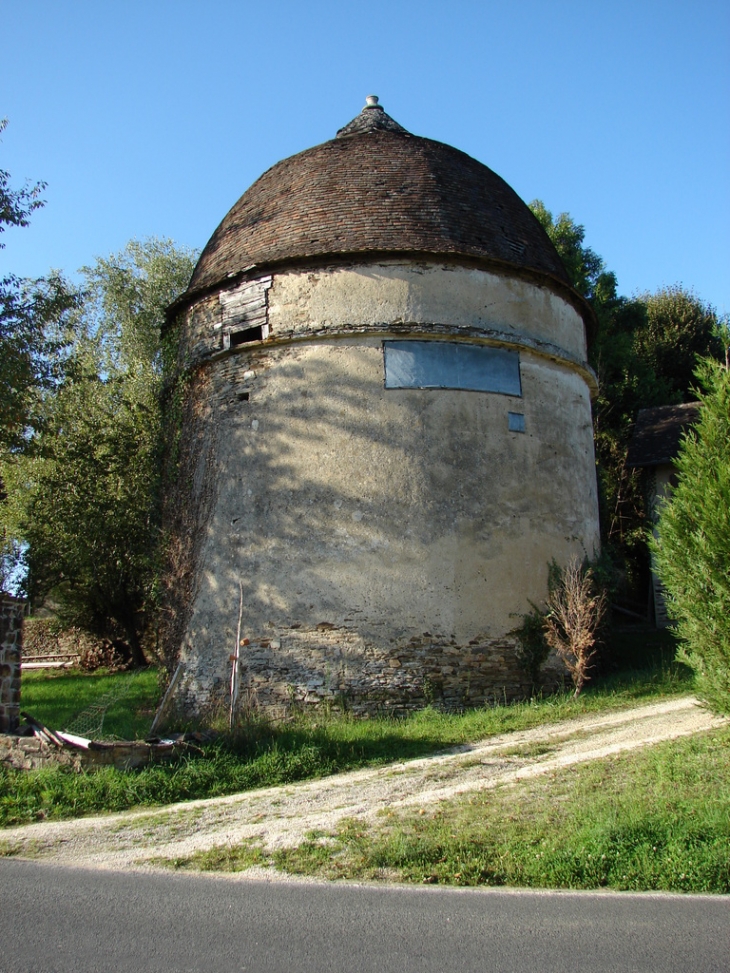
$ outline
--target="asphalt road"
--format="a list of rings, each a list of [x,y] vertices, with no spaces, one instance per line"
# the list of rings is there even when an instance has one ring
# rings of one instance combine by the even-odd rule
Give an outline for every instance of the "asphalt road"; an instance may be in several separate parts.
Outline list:
[[[730,968],[730,897],[514,892],[251,882],[218,877],[81,870],[7,859],[0,861],[0,970],[4,973],[228,973],[300,973],[338,971],[353,973],[443,973],[447,971],[490,973],[624,973],[727,973]]]

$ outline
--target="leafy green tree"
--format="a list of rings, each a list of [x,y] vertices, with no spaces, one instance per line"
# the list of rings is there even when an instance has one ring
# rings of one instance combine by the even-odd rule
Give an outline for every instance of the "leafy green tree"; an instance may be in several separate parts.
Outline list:
[[[6,462],[4,472],[8,495],[3,510],[8,533],[23,546],[29,596],[36,602],[51,594],[61,619],[106,637],[124,637],[136,663],[144,662],[144,635],[155,600],[159,543],[159,483],[161,467],[161,373],[159,333],[166,307],[188,283],[194,264],[193,255],[162,239],[133,242],[124,250],[83,270],[85,299],[76,316],[73,341],[62,382],[43,400],[43,420],[34,434],[34,448]]]
[[[0,278],[0,503],[5,497],[2,468],[8,456],[29,449],[33,441],[33,430],[41,421],[42,399],[62,375],[69,317],[79,305],[80,295],[56,272],[46,278],[26,280],[11,274]],[[40,196],[46,183],[26,184],[19,188],[12,188],[10,173],[0,169],[0,235],[9,227],[26,227],[29,223],[31,214],[45,203]],[[9,534],[0,522],[0,591],[12,586],[21,548],[16,538]],[[4,130],[8,121],[0,118],[0,135]]]
[[[26,184],[20,188],[12,189],[10,183],[10,175],[7,171],[0,169],[0,233],[4,232],[7,226],[27,226],[31,212],[45,205],[40,196],[47,185],[41,181],[31,185]],[[0,136],[5,129],[8,123],[7,119],[0,119]]]
[[[58,273],[51,273],[48,277],[32,281],[9,275],[0,279],[0,455],[7,450],[22,448],[28,441],[28,426],[32,424],[39,394],[59,378],[62,366],[62,355],[66,342],[65,330],[69,313],[78,306],[79,296]],[[10,226],[24,227],[29,224],[31,214],[44,205],[41,194],[46,184],[41,182],[12,189],[10,174],[0,168],[0,235]],[[8,121],[0,118],[0,135],[4,130]]]
[[[585,230],[583,226],[576,223],[568,213],[564,212],[555,217],[540,199],[535,199],[528,205],[545,230],[559,253],[574,288],[594,306],[594,310],[599,306],[615,300],[617,283],[615,274],[607,270],[602,258],[584,244]]]
[[[694,397],[695,373],[699,357],[710,357],[720,362],[724,357],[724,345],[721,333],[721,323],[714,309],[692,293],[679,286],[662,288],[654,294],[643,294],[636,300],[645,310],[645,319],[636,332],[634,347],[637,358],[644,362],[664,384],[664,394],[669,402],[689,401]]]
[[[667,605],[683,644],[681,652],[685,660],[696,672],[698,693],[718,712],[730,714],[730,453],[730,371],[714,361],[704,361],[696,373],[703,387],[699,421],[684,439],[676,465],[678,482],[670,498],[662,504],[654,550],[658,572],[667,594]]]
[[[32,431],[42,420],[42,399],[62,379],[69,343],[69,332],[74,313],[81,304],[81,295],[58,273],[52,272],[45,278],[26,281],[10,275],[0,281],[0,453],[27,449],[32,441]]]
[[[604,506],[604,535],[614,549],[620,551],[628,573],[643,582],[648,576],[646,537],[647,523],[644,495],[645,487],[639,472],[626,467],[626,456],[634,422],[640,409],[689,401],[694,398],[693,375],[699,357],[722,358],[721,322],[714,310],[690,292],[677,286],[631,299],[619,299],[602,320],[592,359],[599,378],[600,391],[595,407],[595,441]]]
[[[626,580],[624,593],[638,599],[649,578],[649,561],[646,540],[648,523],[641,475],[625,465],[633,424],[640,409],[690,400],[692,396],[693,373],[698,356],[722,357],[721,323],[713,309],[679,286],[631,299],[618,295],[615,275],[607,270],[602,259],[585,244],[585,230],[565,212],[555,217],[538,199],[529,205],[559,252],[574,288],[590,303],[598,324],[589,346],[589,360],[597,375],[600,390],[594,405],[594,430],[600,492],[602,539]]]

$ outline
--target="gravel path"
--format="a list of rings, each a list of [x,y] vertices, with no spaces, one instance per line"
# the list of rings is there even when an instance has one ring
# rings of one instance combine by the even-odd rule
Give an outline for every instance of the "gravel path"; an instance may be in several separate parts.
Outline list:
[[[297,846],[310,830],[332,831],[341,819],[354,816],[368,818],[387,808],[423,807],[468,791],[479,790],[554,771],[562,767],[714,728],[725,722],[706,711],[690,696],[572,720],[503,735],[427,758],[332,776],[321,780],[258,790],[222,798],[194,801],[154,810],[138,811],[53,823],[40,823],[0,831],[0,846],[20,857],[30,857],[58,864],[110,869],[152,868],[154,858],[186,855],[202,849],[256,839],[266,848]],[[260,869],[247,873],[261,878]]]

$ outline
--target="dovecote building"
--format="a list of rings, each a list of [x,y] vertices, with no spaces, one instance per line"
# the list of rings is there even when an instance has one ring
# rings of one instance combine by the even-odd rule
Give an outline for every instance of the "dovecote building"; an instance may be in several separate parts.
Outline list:
[[[234,651],[239,641],[239,704],[280,714],[292,706],[338,702],[355,712],[402,711],[432,702],[451,707],[515,697],[529,688],[517,663],[514,630],[522,615],[546,596],[548,563],[595,552],[600,535],[590,406],[596,380],[586,360],[592,312],[571,287],[557,252],[523,200],[491,169],[453,147],[408,133],[371,96],[362,112],[332,140],[275,164],[252,185],[226,215],[201,255],[187,291],[171,309],[166,339],[177,355],[178,392],[171,395],[171,437],[176,438],[177,481],[170,494],[167,650],[180,661],[177,701],[191,713],[228,703]]]

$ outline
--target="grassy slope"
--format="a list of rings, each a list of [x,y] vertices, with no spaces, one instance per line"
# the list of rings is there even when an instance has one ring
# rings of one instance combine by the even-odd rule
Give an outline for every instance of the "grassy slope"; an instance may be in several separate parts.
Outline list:
[[[566,769],[547,778],[534,779],[442,803],[433,808],[385,815],[373,825],[357,820],[345,822],[335,833],[315,835],[298,847],[265,854],[255,843],[216,849],[167,863],[173,867],[215,871],[234,871],[265,863],[292,873],[336,879],[383,880],[464,886],[503,885],[541,888],[652,890],[730,893],[730,727],[629,754]]]
[[[689,690],[686,670],[662,669],[605,680],[573,702],[569,693],[515,705],[448,714],[428,709],[402,720],[382,718],[365,721],[333,716],[278,725],[255,721],[242,726],[237,733],[205,748],[204,756],[187,758],[172,766],[161,765],[125,772],[109,768],[93,773],[75,774],[60,768],[49,768],[29,773],[0,770],[0,827],[51,818],[60,818],[230,794],[257,787],[285,783],[427,754],[449,746],[586,713],[628,706],[638,701],[659,698]],[[89,678],[70,675],[50,679],[46,688],[59,707],[66,683],[76,691]],[[52,724],[40,702],[37,716]]]
[[[723,730],[556,774],[552,778],[527,782],[440,806],[429,813],[389,817],[372,829],[353,821],[323,840],[315,835],[298,849],[277,853],[272,863],[287,870],[333,877],[383,878],[464,885],[503,884],[543,887],[663,889],[730,892],[730,731]],[[680,667],[665,666],[625,673],[595,683],[575,702],[568,693],[521,704],[450,714],[429,709],[401,721],[387,718],[359,721],[337,716],[311,718],[277,726],[261,722],[246,723],[236,735],[208,747],[204,756],[139,771],[78,774],[55,768],[26,774],[0,770],[0,824],[6,825],[213,796],[422,755],[455,744],[587,713],[625,707],[691,690],[689,674]],[[29,671],[23,675],[23,707],[51,726],[61,727],[127,677]],[[105,733],[127,738],[146,733],[157,696],[156,675],[150,671],[137,678],[128,695],[106,713]],[[255,846],[222,849],[174,863],[178,867],[229,869],[269,860]]]
[[[128,673],[107,674],[48,668],[50,669],[23,670],[21,688],[21,709],[53,729],[65,730],[88,708],[115,697],[104,716],[101,733],[94,733],[94,739],[143,739],[148,733],[159,698],[159,681],[157,671],[153,669]],[[99,721],[99,715],[90,715],[89,724]]]

